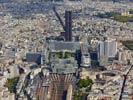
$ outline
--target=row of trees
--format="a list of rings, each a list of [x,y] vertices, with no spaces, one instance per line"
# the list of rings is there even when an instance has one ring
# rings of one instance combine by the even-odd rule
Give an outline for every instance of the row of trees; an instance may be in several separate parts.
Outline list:
[[[56,54],[58,58],[63,59],[69,58],[70,57],[74,57],[74,53],[69,52],[65,52],[63,55],[63,52],[57,52]]]
[[[122,41],[123,45],[125,45],[128,49],[133,50],[133,41]]]
[[[124,16],[119,13],[115,12],[107,12],[103,14],[100,13],[96,15],[97,17],[104,18],[109,18],[117,21],[125,23],[123,22],[133,22],[133,16]],[[129,11],[132,12],[133,12],[133,10]]]

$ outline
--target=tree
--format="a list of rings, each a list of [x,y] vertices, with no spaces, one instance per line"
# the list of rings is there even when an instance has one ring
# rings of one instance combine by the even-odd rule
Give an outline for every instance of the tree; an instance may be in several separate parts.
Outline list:
[[[16,78],[8,79],[7,80],[7,81],[5,85],[9,90],[11,93],[15,93],[16,91],[16,86],[19,80],[19,77],[14,77]]]
[[[85,88],[92,85],[93,83],[93,81],[92,80],[88,78],[89,79],[80,79],[78,83],[77,84],[79,88],[83,88],[84,87]]]

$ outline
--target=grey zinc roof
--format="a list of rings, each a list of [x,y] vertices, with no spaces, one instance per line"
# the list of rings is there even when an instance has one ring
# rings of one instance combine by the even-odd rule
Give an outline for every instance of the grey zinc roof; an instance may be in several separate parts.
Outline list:
[[[80,48],[80,44],[77,42],[70,42],[56,41],[51,41],[50,43],[49,41],[49,46],[52,51],[62,51],[63,50],[74,51]]]
[[[53,73],[57,73],[61,74],[61,73],[65,74],[70,73],[75,73],[77,68],[77,64],[75,60],[74,62],[74,59],[61,59],[59,62],[53,63],[53,65],[52,69]]]

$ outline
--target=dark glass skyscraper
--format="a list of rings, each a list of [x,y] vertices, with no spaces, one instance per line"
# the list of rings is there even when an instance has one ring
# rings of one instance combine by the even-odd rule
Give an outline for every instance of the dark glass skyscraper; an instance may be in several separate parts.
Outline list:
[[[72,41],[72,12],[70,11],[65,11],[65,34],[64,34],[66,41]]]

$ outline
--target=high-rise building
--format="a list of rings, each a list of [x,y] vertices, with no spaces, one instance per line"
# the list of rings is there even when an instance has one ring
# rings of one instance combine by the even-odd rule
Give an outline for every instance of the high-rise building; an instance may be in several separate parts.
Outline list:
[[[56,10],[54,6],[53,9],[53,10],[56,16],[60,22],[64,30],[64,32],[61,32],[61,36],[64,36],[66,42],[67,41],[72,41],[72,12],[70,11],[65,11],[65,25],[63,22]]]
[[[109,58],[115,58],[115,57],[117,53],[117,42],[115,40],[111,39],[107,39],[103,41],[99,41],[98,48],[98,55],[99,61],[101,65],[105,65],[108,61]]]
[[[114,40],[109,40],[108,42],[107,40],[108,50],[108,57],[110,58],[114,58],[116,56],[117,52],[117,42]]]
[[[106,65],[108,61],[108,58],[107,55],[108,57],[107,52],[106,43],[102,42],[104,41],[99,41],[98,50],[98,58],[100,66],[102,66]]]
[[[81,58],[81,66],[86,67],[90,67],[91,65],[91,63],[90,54],[83,54]]]
[[[65,35],[64,33],[66,41],[71,41],[72,39],[72,12],[70,11],[65,11]]]

